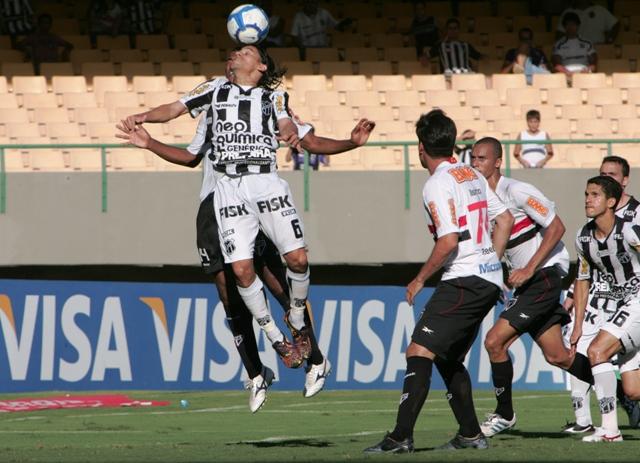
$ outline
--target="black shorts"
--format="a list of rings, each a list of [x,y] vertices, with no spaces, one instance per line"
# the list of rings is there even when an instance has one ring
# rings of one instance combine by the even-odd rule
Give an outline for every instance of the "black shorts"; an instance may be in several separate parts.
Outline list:
[[[224,260],[220,245],[217,224],[213,206],[214,193],[210,193],[201,203],[197,215],[196,223],[197,235],[196,239],[198,251],[200,257],[203,270],[206,274],[214,274],[224,269]],[[278,251],[276,247],[270,239],[260,230],[256,237],[254,249],[254,264],[256,269],[261,268],[268,263],[280,260]]]
[[[500,316],[507,321],[516,330],[521,334],[528,333],[535,340],[553,325],[558,324],[564,325],[570,322],[570,317],[568,313],[559,303],[562,289],[562,278],[560,272],[554,267],[547,267],[537,271],[529,281],[515,291],[513,297],[509,300]]]
[[[412,336],[412,341],[428,349],[442,359],[462,361],[476,338],[482,321],[498,300],[501,291],[496,285],[476,276],[469,276],[440,282],[436,287],[435,291],[425,307],[420,319],[417,323]]]

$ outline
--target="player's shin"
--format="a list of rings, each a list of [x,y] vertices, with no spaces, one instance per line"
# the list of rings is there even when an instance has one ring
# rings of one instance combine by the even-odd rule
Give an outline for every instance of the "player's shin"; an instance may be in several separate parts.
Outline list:
[[[407,359],[407,368],[404,378],[403,389],[399,404],[396,425],[390,436],[393,439],[398,442],[402,441],[412,436],[415,423],[425,401],[427,397],[430,385],[433,361],[425,357],[414,356]]]
[[[580,353],[576,353],[574,360],[570,367],[566,370],[572,375],[581,380],[589,384],[594,384],[594,380],[590,363],[588,358],[584,355]]]
[[[597,397],[602,418],[602,427],[605,431],[607,435],[614,435],[618,434],[618,426],[616,404],[616,378],[613,367],[610,363],[603,363],[592,367],[594,382],[594,389]]]
[[[576,419],[576,424],[581,427],[585,427],[592,424],[592,419],[590,409],[590,393],[591,385],[575,377],[571,376],[570,378],[571,384],[571,394],[572,404]]]
[[[227,322],[234,338],[234,343],[239,354],[243,365],[247,371],[248,377],[252,379],[256,377],[261,373],[263,366],[259,356],[255,335],[253,331],[252,320],[250,317],[235,316],[227,318]]]
[[[303,273],[294,272],[287,268],[286,275],[290,290],[290,309],[288,317],[288,321],[295,330],[301,330],[305,325],[305,321],[306,301],[308,296],[310,281],[310,272],[307,266],[307,270]]]
[[[458,434],[467,438],[474,438],[480,435],[481,431],[475,411],[472,394],[471,380],[467,370],[462,363],[455,361],[437,361],[436,365],[447,387],[447,397],[450,406],[459,425],[459,429]]]
[[[513,364],[509,357],[505,362],[491,362],[492,375],[497,403],[495,413],[507,420],[512,420],[514,414],[512,398]]]
[[[245,288],[238,286],[238,291],[248,309],[251,313],[267,336],[271,343],[280,342],[284,341],[284,336],[273,320],[271,316],[262,281],[257,276],[252,284]]]

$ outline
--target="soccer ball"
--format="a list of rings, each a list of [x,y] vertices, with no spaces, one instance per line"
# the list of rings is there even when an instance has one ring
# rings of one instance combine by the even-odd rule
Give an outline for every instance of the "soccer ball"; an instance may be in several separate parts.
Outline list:
[[[237,6],[228,16],[227,25],[228,32],[231,38],[236,42],[242,44],[256,44],[263,40],[267,35],[269,30],[269,19],[265,12],[260,8],[251,4]]]

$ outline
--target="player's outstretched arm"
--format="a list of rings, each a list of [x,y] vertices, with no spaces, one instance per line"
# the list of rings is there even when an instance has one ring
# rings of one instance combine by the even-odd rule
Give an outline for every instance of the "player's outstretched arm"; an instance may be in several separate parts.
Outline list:
[[[167,122],[176,118],[187,112],[187,107],[180,101],[178,100],[170,103],[162,105],[142,113],[132,115],[123,120],[124,128],[131,131],[136,125],[144,123],[160,123]]]
[[[415,296],[422,290],[426,281],[438,271],[445,263],[451,254],[457,249],[458,243],[458,233],[448,233],[448,234],[438,237],[430,256],[422,267],[417,275],[409,284],[406,291],[406,299],[409,304],[414,305]]]
[[[368,140],[371,133],[375,127],[375,122],[362,118],[356,125],[352,131],[349,139],[341,140],[317,136],[314,132],[310,132],[301,140],[300,145],[306,150],[313,153],[332,155],[348,151],[364,145]]]
[[[549,255],[561,239],[565,232],[565,226],[557,214],[550,224],[544,230],[543,238],[539,247],[524,268],[520,269],[515,269],[510,275],[508,280],[509,284],[516,288],[522,285],[531,278],[540,265]]]
[[[504,253],[514,221],[513,215],[509,211],[505,211],[495,216],[495,225],[492,237],[492,243],[495,251],[499,259],[501,259]]]
[[[574,290],[574,328],[570,338],[571,349],[574,350],[582,334],[582,325],[584,320],[584,316],[587,303],[590,283],[589,280],[583,279],[582,280],[578,279],[575,283]]]
[[[116,136],[137,147],[149,150],[163,159],[167,161],[175,164],[193,168],[200,163],[202,156],[195,156],[185,149],[167,145],[155,139],[140,125],[136,125],[133,130],[126,129],[123,122],[117,125],[119,131]]]

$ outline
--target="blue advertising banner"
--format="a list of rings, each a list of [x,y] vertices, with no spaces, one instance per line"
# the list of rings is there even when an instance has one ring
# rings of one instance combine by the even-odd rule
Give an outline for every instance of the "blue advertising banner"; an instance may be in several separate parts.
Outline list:
[[[124,389],[191,390],[239,389],[245,376],[232,336],[226,325],[224,309],[212,284],[189,284],[0,280],[0,387],[3,392],[54,390],[120,390]],[[404,300],[405,288],[385,286],[312,286],[310,297],[319,345],[334,367],[326,387],[334,389],[400,389],[405,366],[404,352],[421,309],[434,289],[425,287],[414,310]],[[512,344],[511,352],[514,362],[514,387],[521,389],[565,389],[564,372],[547,364],[539,348],[526,336]],[[471,350],[466,362],[476,388],[491,388],[490,364],[481,342],[502,307],[497,307],[483,322],[481,334]],[[290,370],[284,367],[262,333],[254,323],[263,362],[275,371],[279,390],[303,390],[304,369]],[[281,320],[283,312],[275,300],[270,300],[274,318]],[[433,388],[444,388],[441,379],[434,374]]]

